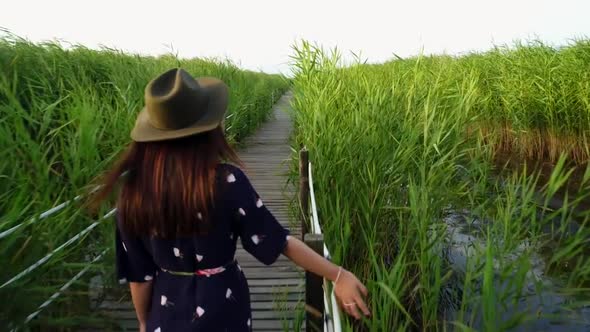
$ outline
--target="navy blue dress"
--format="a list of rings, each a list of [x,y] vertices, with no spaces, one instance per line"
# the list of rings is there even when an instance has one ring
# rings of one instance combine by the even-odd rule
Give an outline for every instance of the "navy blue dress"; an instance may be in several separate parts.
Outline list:
[[[271,265],[283,251],[287,243],[288,231],[280,225],[266,207],[246,176],[239,168],[228,164],[220,164],[218,168],[218,178],[225,186],[224,195],[217,202],[211,214],[214,227],[207,236],[196,236],[167,240],[150,237],[134,237],[122,231],[121,222],[117,217],[116,246],[116,260],[117,274],[120,283],[153,281],[153,293],[147,323],[147,332],[212,331],[252,331],[252,325],[249,290],[246,278],[234,257],[238,236],[246,250],[264,264]],[[177,272],[186,272],[182,276]]]

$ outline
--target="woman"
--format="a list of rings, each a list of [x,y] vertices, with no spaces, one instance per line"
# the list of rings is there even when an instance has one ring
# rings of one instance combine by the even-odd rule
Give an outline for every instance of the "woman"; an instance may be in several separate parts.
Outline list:
[[[113,189],[120,176],[127,171],[118,199],[116,241],[117,273],[121,282],[128,282],[141,331],[250,331],[252,327],[248,284],[234,257],[238,236],[245,249],[263,263],[272,264],[281,253],[303,268],[335,282],[335,294],[347,312],[358,319],[369,312],[363,299],[368,292],[353,274],[329,262],[288,233],[269,212],[244,173],[236,166],[241,164],[236,154],[224,139],[223,122],[228,102],[228,88],[222,81],[212,78],[194,78],[182,69],[172,69],[151,81],[145,89],[145,107],[140,113],[131,134],[132,142],[126,153],[106,177],[104,189],[96,198],[95,204],[104,199]]]

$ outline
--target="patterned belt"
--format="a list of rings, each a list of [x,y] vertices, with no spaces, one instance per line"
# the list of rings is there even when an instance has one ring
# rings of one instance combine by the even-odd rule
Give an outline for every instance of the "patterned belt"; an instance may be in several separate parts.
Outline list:
[[[195,276],[193,275],[201,276],[205,276],[209,277],[209,276],[218,274],[223,272],[230,267],[233,266],[237,265],[237,260],[234,260],[222,266],[213,268],[205,269],[199,269],[193,272],[176,271],[172,271],[161,268],[162,271],[173,275],[182,276]]]

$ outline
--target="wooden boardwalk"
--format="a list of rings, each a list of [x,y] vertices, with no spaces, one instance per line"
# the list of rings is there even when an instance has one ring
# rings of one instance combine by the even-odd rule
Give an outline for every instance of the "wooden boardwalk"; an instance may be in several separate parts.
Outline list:
[[[274,107],[272,118],[260,127],[257,133],[246,140],[245,148],[241,150],[239,154],[246,166],[246,172],[253,185],[262,198],[265,205],[282,224],[290,229],[292,236],[301,237],[299,223],[295,228],[290,215],[289,204],[294,194],[294,187],[285,187],[287,174],[292,153],[289,144],[288,137],[292,130],[291,120],[286,111],[289,106],[291,94],[285,94]],[[244,270],[250,286],[254,331],[295,331],[293,320],[301,310],[295,310],[297,306],[302,309],[304,298],[304,273],[282,254],[273,266],[266,266],[258,262],[248,253],[240,247],[236,254],[237,258]]]
[[[286,112],[289,106],[291,95],[287,92],[274,107],[271,118],[259,128],[257,132],[245,141],[245,147],[238,152],[246,167],[246,173],[267,207],[284,226],[290,229],[292,235],[300,238],[300,227],[291,222],[289,203],[295,194],[292,186],[285,187],[291,154],[288,138],[292,130],[291,118]],[[242,248],[238,240],[237,259],[247,277],[250,288],[253,320],[252,325],[254,331],[299,331],[299,326],[303,326],[304,272],[281,254],[275,265],[267,266],[259,262]],[[137,323],[132,305],[127,296],[125,302],[109,299],[99,306],[111,316],[116,318],[127,331],[137,330]]]

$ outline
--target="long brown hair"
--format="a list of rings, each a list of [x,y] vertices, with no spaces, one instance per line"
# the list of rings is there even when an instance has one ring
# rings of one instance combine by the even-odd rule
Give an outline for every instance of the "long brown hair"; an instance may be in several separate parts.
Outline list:
[[[243,166],[234,149],[227,143],[222,127],[220,126],[214,130],[178,139],[150,142],[132,142],[112,169],[102,179],[102,188],[92,199],[91,206],[96,207],[109,196],[122,174],[127,173],[121,180],[122,185],[117,204],[120,220],[126,232],[136,235],[153,235],[163,238],[173,238],[179,236],[205,234],[210,230],[211,222],[209,218],[216,199],[216,181],[217,167],[220,162],[227,161]]]

